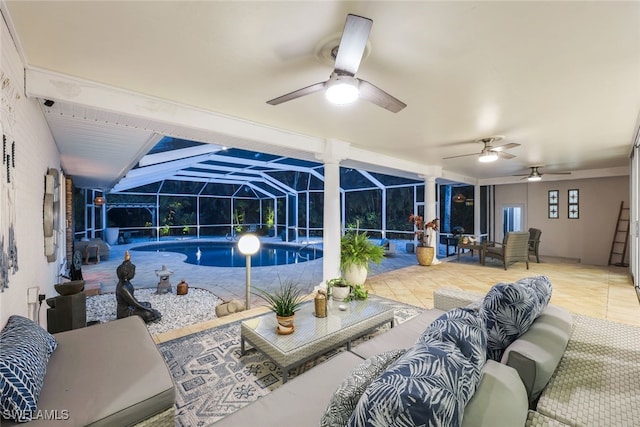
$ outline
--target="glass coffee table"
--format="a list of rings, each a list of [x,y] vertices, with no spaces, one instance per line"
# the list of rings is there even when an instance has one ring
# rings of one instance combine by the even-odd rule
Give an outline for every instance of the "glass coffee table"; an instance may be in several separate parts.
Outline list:
[[[394,327],[394,308],[375,301],[375,297],[370,297],[366,300],[345,302],[329,301],[327,318],[315,318],[313,301],[304,304],[295,316],[295,331],[289,335],[280,335],[276,333],[276,315],[271,312],[241,322],[241,354],[245,355],[245,341],[271,359],[282,369],[283,383],[287,382],[288,374],[291,369],[319,356],[328,351],[346,344],[348,351],[353,340],[387,323]],[[341,304],[346,310],[340,309]]]

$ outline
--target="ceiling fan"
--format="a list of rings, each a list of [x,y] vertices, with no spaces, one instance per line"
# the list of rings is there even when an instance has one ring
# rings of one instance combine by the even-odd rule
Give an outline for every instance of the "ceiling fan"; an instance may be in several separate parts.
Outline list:
[[[502,136],[493,136],[476,139],[474,142],[483,143],[484,145],[480,153],[475,153],[453,156],[443,158],[448,159],[479,155],[478,160],[481,162],[491,162],[497,160],[498,158],[507,159],[511,159],[517,156],[504,151],[506,150],[520,146],[520,144],[514,143],[509,143],[498,146],[494,146],[493,144],[505,138]]]
[[[337,104],[345,104],[353,102],[359,98],[364,99],[395,113],[405,108],[406,104],[374,85],[364,80],[355,77],[364,53],[373,22],[371,19],[351,14],[348,14],[346,20],[342,36],[335,57],[335,65],[328,81],[320,82],[267,101],[271,105],[276,105],[326,89],[325,95],[330,102]]]
[[[530,166],[531,170],[529,174],[517,174],[512,176],[522,176],[524,180],[525,178],[529,181],[541,181],[543,174],[538,170],[544,166]],[[548,173],[543,175],[570,175],[572,172],[557,172],[555,173]]]

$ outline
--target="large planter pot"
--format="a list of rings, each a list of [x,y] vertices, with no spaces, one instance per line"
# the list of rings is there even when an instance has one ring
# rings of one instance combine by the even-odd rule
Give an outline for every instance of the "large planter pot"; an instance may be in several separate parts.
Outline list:
[[[105,238],[106,242],[110,245],[114,245],[117,243],[119,235],[119,227],[107,227],[105,231]]]
[[[430,266],[434,258],[435,252],[435,248],[428,246],[420,246],[416,248],[416,256],[419,264],[421,265]]]
[[[276,330],[277,334],[283,335],[287,335],[293,333],[295,329],[294,325],[294,321],[295,313],[294,315],[284,317],[283,316],[276,315],[278,325],[276,326]]]
[[[335,286],[335,285],[331,287],[332,299],[336,301],[342,302],[343,301],[349,296],[351,288],[348,286]]]
[[[362,285],[366,280],[368,272],[366,268],[362,266],[352,265],[350,267],[346,268],[343,272],[342,276],[349,284],[354,285],[359,284],[357,285]]]

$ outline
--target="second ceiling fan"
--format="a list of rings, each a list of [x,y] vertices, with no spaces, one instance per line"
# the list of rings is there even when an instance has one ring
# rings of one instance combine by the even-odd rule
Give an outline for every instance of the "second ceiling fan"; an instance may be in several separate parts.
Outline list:
[[[328,81],[320,82],[267,101],[271,105],[276,105],[326,89],[326,95],[330,102],[337,104],[347,104],[361,98],[371,102],[392,112],[396,113],[405,108],[406,104],[379,88],[365,80],[355,77],[365,50],[373,22],[371,19],[351,14],[348,14],[346,20],[342,36],[335,57],[335,65]]]
[[[496,142],[500,141],[505,138],[502,136],[492,136],[490,137],[480,138],[475,140],[475,142],[484,144],[483,148],[480,153],[473,153],[461,155],[446,157],[443,159],[450,159],[471,156],[478,156],[478,160],[481,162],[491,162],[497,160],[498,158],[509,159],[516,157],[515,155],[506,152],[506,150],[520,146],[518,143],[509,143],[498,146],[492,145]]]
[[[543,173],[538,170],[544,166],[530,166],[530,172],[527,174],[517,174],[512,176],[521,176],[529,181],[539,181],[542,179]],[[543,175],[571,175],[571,172],[556,172],[552,173],[547,173]]]

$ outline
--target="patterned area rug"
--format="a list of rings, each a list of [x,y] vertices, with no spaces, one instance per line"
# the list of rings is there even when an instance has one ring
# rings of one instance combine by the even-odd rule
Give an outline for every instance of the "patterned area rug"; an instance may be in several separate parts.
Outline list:
[[[159,348],[171,371],[176,388],[176,426],[207,426],[267,394],[282,384],[282,375],[280,369],[268,358],[254,349],[248,350],[244,356],[240,356],[240,320],[224,326],[207,330],[160,344]],[[396,324],[400,324],[420,314],[425,309],[378,297],[370,297],[379,302],[393,306]],[[290,379],[315,366],[335,354],[346,350],[345,346],[327,353],[289,372]],[[354,341],[354,345],[385,331],[390,327],[386,325],[366,336]]]

